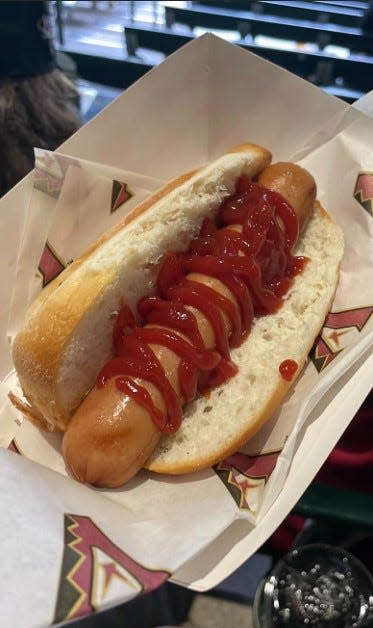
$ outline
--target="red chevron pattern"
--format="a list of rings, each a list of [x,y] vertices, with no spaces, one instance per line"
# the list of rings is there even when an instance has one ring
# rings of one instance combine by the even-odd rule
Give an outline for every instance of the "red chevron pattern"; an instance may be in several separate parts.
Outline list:
[[[155,589],[168,579],[170,574],[163,570],[151,570],[140,564],[128,555],[109,539],[89,517],[71,514],[66,514],[64,523],[65,539],[65,545],[54,623],[84,616],[93,612],[98,608],[114,599],[130,599],[139,594],[149,592]]]
[[[66,264],[61,260],[57,254],[53,249],[48,241],[47,241],[42,254],[39,264],[38,269],[42,276],[43,280],[43,287],[44,287],[64,270]]]
[[[348,342],[354,332],[357,333],[361,332],[370,319],[373,313],[373,306],[367,306],[329,314],[310,354],[311,360],[319,373],[349,344]]]

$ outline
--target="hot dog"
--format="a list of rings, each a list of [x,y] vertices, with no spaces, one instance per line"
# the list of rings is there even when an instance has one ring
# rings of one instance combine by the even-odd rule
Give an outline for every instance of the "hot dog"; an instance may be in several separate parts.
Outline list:
[[[213,463],[236,450],[267,419],[288,389],[294,376],[300,372],[308,351],[326,314],[336,287],[339,263],[343,248],[340,232],[315,202],[316,185],[310,174],[297,166],[283,163],[270,166],[270,154],[265,149],[252,145],[244,145],[213,164],[172,184],[136,212],[132,221],[107,234],[59,278],[50,295],[44,295],[32,309],[13,346],[14,360],[25,395],[32,405],[28,412],[44,417],[54,426],[65,430],[63,452],[68,468],[78,480],[99,486],[118,487],[132,477],[144,465],[156,471],[178,473],[193,471]],[[281,314],[285,294],[280,292],[274,297],[272,261],[263,256],[260,272],[254,263],[248,272],[246,262],[252,259],[252,251],[235,250],[236,264],[229,279],[226,272],[205,273],[205,260],[211,257],[211,239],[224,237],[225,248],[232,247],[245,227],[234,219],[236,209],[230,201],[248,192],[253,195],[262,194],[269,203],[276,201],[285,207],[276,217],[278,233],[275,237],[283,242],[289,237],[288,207],[295,217],[296,228],[287,247],[294,252],[299,238],[307,240],[308,223],[322,221],[324,231],[328,224],[329,253],[324,261],[328,266],[328,280],[311,295],[311,303],[317,302],[317,316],[305,344],[298,352],[287,351],[295,373],[286,379],[280,374],[274,389],[257,409],[255,419],[232,430],[223,447],[219,444],[209,452],[195,455],[185,454],[183,459],[167,461],[168,451],[183,430],[183,423],[176,435],[164,437],[163,432],[173,432],[180,426],[172,424],[172,416],[178,414],[178,406],[195,398],[198,375],[204,372],[209,378],[223,363],[228,371],[220,381],[230,379],[222,385],[226,390],[243,375],[227,351],[227,343],[242,353],[254,334],[246,336],[252,325],[255,333],[258,315],[270,326],[272,317]],[[135,329],[128,335],[119,329],[118,356],[111,360],[111,334],[114,322],[106,323],[105,342],[94,351],[88,347],[94,363],[79,393],[64,412],[58,410],[60,390],[56,390],[46,410],[44,383],[35,391],[35,383],[30,381],[30,363],[34,374],[40,348],[35,339],[36,328],[40,335],[45,310],[56,315],[56,304],[66,297],[66,289],[70,298],[64,307],[72,307],[75,318],[62,323],[64,339],[74,330],[75,342],[67,351],[67,364],[79,349],[77,341],[84,325],[85,342],[79,346],[87,347],[95,334],[103,333],[92,320],[92,312],[109,303],[112,312],[123,298],[133,311],[139,299],[145,324],[140,335]],[[156,210],[161,211],[166,201],[171,207],[164,215],[168,226],[150,225],[162,242],[162,246],[145,259],[142,268],[152,276],[149,281],[142,281],[142,291],[134,294],[126,287],[114,299],[107,289],[112,277],[105,264],[104,249],[117,240],[120,233],[129,237],[131,224],[144,231],[144,220],[150,212],[150,223]],[[180,302],[178,287],[169,275],[162,251],[176,250],[190,252],[184,271],[184,303],[178,306],[178,317],[184,318],[184,328],[165,324],[158,311]],[[71,305],[72,292],[76,294],[79,273],[87,273],[87,267],[96,280],[95,295],[84,289],[83,306]],[[181,216],[173,217],[171,202],[192,207],[193,227],[182,225]],[[249,281],[254,312],[243,312],[244,275],[251,272]],[[141,350],[142,359],[152,364],[153,372],[145,375],[143,370],[133,372],[133,355]],[[61,356],[61,345],[49,334],[52,350],[44,339],[49,364]],[[188,373],[179,374],[181,362],[193,371],[191,392],[184,389]],[[171,225],[179,221],[182,239],[164,237]],[[254,218],[256,237],[263,238],[257,250],[265,251],[263,226]],[[210,226],[217,211],[223,216],[233,214],[225,224]],[[265,277],[267,288],[255,294],[255,285]],[[195,356],[184,359],[197,336]],[[196,245],[207,248],[207,255],[194,255]],[[148,293],[154,294],[156,280],[160,296],[142,299]],[[43,375],[48,385],[55,375],[48,370]],[[34,352],[24,350],[27,344],[32,336]],[[289,260],[294,258],[290,255],[281,275],[289,274]],[[162,384],[152,374],[160,368]],[[302,308],[297,293],[294,307]],[[244,318],[247,329],[237,328]],[[268,303],[275,298],[272,309],[262,302]],[[153,452],[161,442],[160,454]],[[296,280],[301,285],[304,271]],[[127,363],[123,368],[123,355],[127,355]],[[142,339],[135,344],[136,333]],[[190,336],[192,324],[197,327]],[[161,285],[166,276],[166,289]],[[132,371],[128,377],[129,361]],[[189,412],[187,424],[191,424]]]

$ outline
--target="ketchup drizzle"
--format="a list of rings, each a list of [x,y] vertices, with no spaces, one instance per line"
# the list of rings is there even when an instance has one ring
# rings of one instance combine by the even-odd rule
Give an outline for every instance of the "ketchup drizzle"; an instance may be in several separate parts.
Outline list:
[[[297,239],[299,226],[294,210],[280,194],[267,189],[243,175],[237,180],[235,193],[223,201],[217,213],[215,222],[208,218],[203,221],[199,234],[191,242],[185,253],[165,253],[158,276],[156,296],[141,298],[137,305],[137,311],[143,323],[142,327],[137,326],[135,318],[129,307],[122,305],[113,330],[113,345],[116,356],[105,365],[97,378],[97,386],[101,387],[114,376],[117,387],[147,410],[159,429],[167,433],[174,433],[179,428],[182,418],[182,404],[193,399],[198,390],[205,391],[222,383],[237,373],[238,368],[230,359],[230,348],[239,346],[250,331],[254,317],[274,312],[281,307],[282,301],[295,276],[301,272],[307,260],[292,255],[291,250]],[[178,375],[181,400],[171,385],[160,362],[152,349],[155,345],[167,347],[179,357]],[[192,308],[199,310],[210,322],[215,336],[215,350],[206,349]],[[198,273],[219,280],[232,295],[230,299],[208,285],[192,278],[189,273]],[[159,391],[165,402],[166,412],[162,413],[154,404],[150,394],[141,384],[141,380],[152,383]],[[297,365],[287,360],[279,366],[282,377],[292,379]],[[223,315],[229,320],[230,332],[226,330]]]

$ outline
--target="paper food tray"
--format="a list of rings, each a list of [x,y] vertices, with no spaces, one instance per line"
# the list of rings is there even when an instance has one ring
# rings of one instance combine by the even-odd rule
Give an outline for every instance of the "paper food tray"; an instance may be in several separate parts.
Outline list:
[[[373,331],[372,249],[373,211],[365,192],[373,166],[373,122],[367,115],[276,66],[214,36],[205,35],[181,49],[140,80],[62,146],[56,154],[39,152],[36,174],[27,177],[0,201],[1,211],[2,262],[9,280],[0,286],[1,361],[0,434],[2,466],[1,482],[3,529],[8,531],[1,540],[3,588],[2,614],[8,626],[44,625],[77,617],[117,604],[158,586],[168,578],[201,592],[214,586],[251,556],[279,525],[303,493],[353,417],[371,387]],[[166,478],[143,472],[122,490],[97,491],[66,478],[56,436],[48,438],[20,419],[7,403],[7,390],[15,385],[8,337],[13,335],[27,303],[40,288],[41,274],[35,279],[35,272],[47,241],[60,231],[60,215],[68,210],[70,190],[79,195],[83,226],[89,198],[112,199],[113,182],[126,183],[133,193],[133,202],[174,176],[202,164],[246,140],[269,147],[274,160],[296,161],[310,170],[318,183],[318,198],[344,230],[346,245],[340,283],[330,318],[326,322],[305,373],[286,402],[280,414],[242,454],[250,458],[265,452],[267,466],[251,478],[233,464],[222,473],[212,468],[194,476]],[[85,226],[71,252],[58,237],[51,249],[63,247],[62,265],[79,252],[79,247],[90,235]],[[63,224],[68,233],[75,232],[74,213]],[[288,423],[293,437],[274,428]],[[232,497],[232,482],[240,490],[240,499]],[[118,209],[118,216],[129,209],[125,201]],[[20,585],[24,593],[20,604],[16,595]],[[18,449],[24,456],[17,456],[5,449]]]

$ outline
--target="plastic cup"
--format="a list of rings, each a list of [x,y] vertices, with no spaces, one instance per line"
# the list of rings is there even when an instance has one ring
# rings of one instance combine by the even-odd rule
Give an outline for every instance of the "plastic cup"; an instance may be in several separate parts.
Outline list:
[[[328,628],[359,628],[373,626],[373,576],[359,560],[348,552],[340,548],[322,544],[311,544],[294,549],[279,561],[258,587],[253,604],[254,628],[303,628],[307,627]]]

